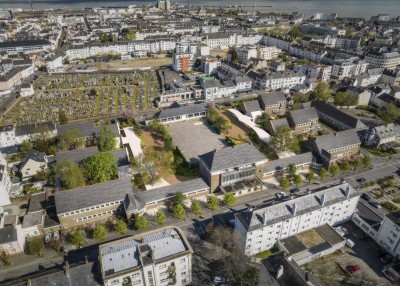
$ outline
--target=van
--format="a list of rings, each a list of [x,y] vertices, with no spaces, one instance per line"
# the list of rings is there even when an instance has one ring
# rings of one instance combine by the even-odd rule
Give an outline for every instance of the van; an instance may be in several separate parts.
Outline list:
[[[348,246],[350,248],[354,247],[355,244],[352,240],[348,239],[347,239],[345,243],[347,247]]]

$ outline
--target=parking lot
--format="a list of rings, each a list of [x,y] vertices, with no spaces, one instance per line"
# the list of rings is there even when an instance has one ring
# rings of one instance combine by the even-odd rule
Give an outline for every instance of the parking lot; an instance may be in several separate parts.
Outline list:
[[[329,277],[334,275],[338,275],[347,279],[354,280],[355,284],[358,281],[364,281],[364,283],[370,283],[364,285],[393,285],[386,278],[381,275],[381,271],[386,266],[380,261],[380,257],[376,256],[377,251],[381,248],[371,238],[363,239],[362,237],[363,231],[351,222],[348,222],[342,225],[349,231],[347,238],[352,240],[355,245],[351,248],[345,247],[343,253],[336,253],[332,255],[318,259],[306,265],[306,267],[318,273],[325,273],[324,278],[316,277],[322,279],[322,285],[351,285],[351,283],[338,283],[335,281],[331,281]],[[349,273],[345,268],[350,265],[358,265],[361,269],[353,273]]]
[[[198,156],[223,147],[226,146],[225,140],[210,127],[206,122],[197,120],[192,120],[185,122],[172,124],[168,126],[168,128],[173,140],[173,142],[180,150],[187,161],[192,163],[196,163]]]

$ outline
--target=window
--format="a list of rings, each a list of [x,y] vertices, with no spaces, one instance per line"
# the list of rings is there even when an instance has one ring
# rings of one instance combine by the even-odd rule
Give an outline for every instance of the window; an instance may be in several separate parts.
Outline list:
[[[181,261],[179,262],[184,263],[185,262],[185,258],[183,258],[179,260]]]

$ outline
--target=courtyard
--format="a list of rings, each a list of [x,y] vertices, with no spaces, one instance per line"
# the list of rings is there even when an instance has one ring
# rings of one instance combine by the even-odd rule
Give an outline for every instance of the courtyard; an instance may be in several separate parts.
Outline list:
[[[227,145],[224,138],[214,131],[205,121],[200,120],[193,120],[185,122],[168,125],[168,129],[172,137],[174,145],[176,145],[179,149],[185,158],[187,162],[193,163],[197,163],[199,156],[214,150],[214,149],[218,150]]]

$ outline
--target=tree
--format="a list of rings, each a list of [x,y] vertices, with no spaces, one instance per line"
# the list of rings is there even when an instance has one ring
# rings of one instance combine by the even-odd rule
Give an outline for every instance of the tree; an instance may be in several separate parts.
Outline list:
[[[400,109],[396,107],[396,106],[392,104],[388,104],[386,108],[387,109],[378,109],[377,113],[380,118],[387,123],[399,123],[400,121]]]
[[[29,141],[28,142],[27,140],[22,142],[19,148],[21,155],[22,158],[25,158],[31,150],[33,148],[33,144]]]
[[[70,243],[74,244],[76,246],[82,246],[84,242],[84,238],[83,233],[79,230],[77,230],[77,231],[70,235],[68,239]]]
[[[132,109],[128,109],[126,110],[121,112],[121,116],[124,121],[126,122],[130,122],[134,119],[135,115]]]
[[[339,166],[337,164],[333,164],[329,167],[329,171],[332,177],[336,177],[339,174],[340,170]]]
[[[116,137],[114,133],[108,126],[104,126],[101,130],[98,137],[97,142],[97,144],[99,151],[104,152],[110,151],[114,149],[116,149],[115,148],[117,141]]]
[[[314,172],[310,171],[307,173],[306,173],[305,177],[308,181],[308,183],[311,183],[311,181],[315,180],[315,176]]]
[[[340,165],[340,167],[343,172],[348,172],[346,171],[350,170],[351,167],[349,162],[346,161],[344,162]]]
[[[335,105],[344,106],[354,106],[358,105],[358,98],[357,94],[353,93],[345,92],[338,92],[335,96],[334,103]]]
[[[68,123],[68,118],[65,111],[64,110],[60,110],[58,116],[59,121],[60,125],[63,125]]]
[[[29,239],[27,242],[27,249],[29,254],[32,255],[36,255],[36,254],[41,257],[43,256],[44,246],[44,242],[42,238],[40,237],[36,237]]]
[[[216,210],[219,204],[219,202],[217,198],[214,196],[212,195],[208,198],[207,203],[207,207],[212,210]]]
[[[324,168],[322,168],[319,172],[319,176],[322,180],[323,179],[327,176],[327,170]]]
[[[238,54],[236,50],[234,49],[232,52],[232,54],[231,61],[234,62],[238,62]]]
[[[290,186],[290,181],[288,179],[284,178],[282,178],[279,182],[280,188],[283,190],[287,190]]]
[[[299,144],[298,139],[294,136],[292,135],[292,131],[293,130],[288,127],[284,126],[279,126],[276,131],[275,133],[272,137],[270,143],[271,148],[277,153],[283,152],[284,151],[288,149],[296,151],[298,151],[298,148]]]
[[[108,233],[107,229],[102,224],[98,223],[96,223],[96,225],[92,235],[95,240],[99,241],[103,241],[107,235]]]
[[[175,207],[173,212],[173,216],[178,219],[183,219],[185,217],[186,213],[186,211],[183,205],[180,204]]]
[[[120,220],[119,220],[115,223],[114,228],[114,230],[118,233],[123,235],[124,234],[126,233],[127,229],[127,225],[124,221]]]
[[[179,205],[185,205],[185,204],[187,200],[186,194],[185,196],[182,192],[177,192],[171,200],[172,207],[174,208]]]
[[[296,175],[297,171],[297,167],[293,164],[289,164],[288,167],[288,172],[291,177],[294,177]]]
[[[359,159],[357,158],[353,160],[352,165],[354,169],[355,172],[360,166],[361,168],[362,163],[363,162]]]
[[[365,155],[362,160],[362,163],[364,167],[369,167],[372,163],[372,158],[370,156],[366,155]]]
[[[303,180],[301,176],[300,175],[296,175],[293,177],[293,181],[296,186],[298,186],[302,184]]]
[[[200,202],[197,200],[193,200],[191,206],[191,212],[196,215],[199,215],[201,213],[202,209]]]
[[[95,97],[97,94],[97,93],[96,89],[91,89],[90,92],[90,96],[91,96]]]
[[[235,204],[237,200],[237,199],[234,194],[230,193],[229,194],[225,194],[223,200],[224,204],[228,206],[231,206]]]
[[[164,224],[167,217],[166,217],[165,213],[161,210],[160,209],[156,212],[155,216],[155,220],[158,225],[162,225]]]
[[[138,230],[142,230],[148,228],[146,227],[150,226],[150,222],[148,220],[145,216],[141,215],[142,216],[136,216],[135,221],[135,226]]]
[[[117,169],[117,162],[116,158],[113,154],[106,152],[98,152],[98,153],[85,159],[81,164],[82,169],[83,168],[86,179],[89,184],[93,184],[105,182],[117,178],[118,174]]]
[[[296,38],[301,36],[301,32],[299,28],[299,27],[296,26],[292,28],[288,33],[289,36],[293,38]]]
[[[314,91],[314,94],[317,99],[327,102],[330,98],[331,96],[331,92],[330,88],[328,84],[324,82],[319,82]]]
[[[62,148],[71,148],[76,149],[74,148],[82,147],[85,143],[85,139],[83,139],[82,131],[81,133],[80,129],[75,128],[71,129],[68,129],[60,138],[59,137]]]
[[[81,187],[85,185],[85,178],[81,169],[74,163],[69,159],[68,158],[64,158],[60,160],[62,161],[57,162],[54,169],[56,173],[58,173],[60,177],[61,186],[66,189],[69,189]]]

